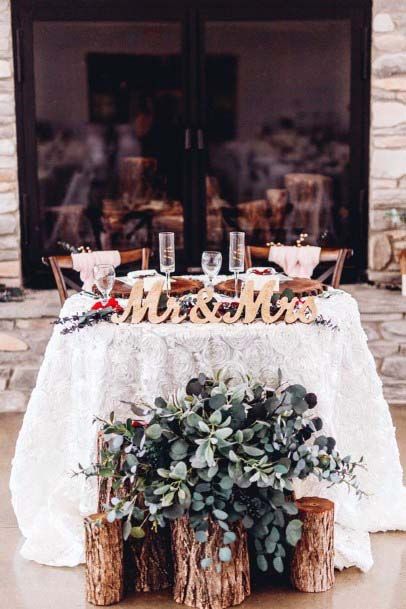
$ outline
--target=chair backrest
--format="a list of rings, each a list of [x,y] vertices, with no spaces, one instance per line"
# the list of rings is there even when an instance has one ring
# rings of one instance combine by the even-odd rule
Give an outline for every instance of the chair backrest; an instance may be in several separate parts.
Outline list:
[[[321,275],[317,277],[318,280],[324,282],[331,276],[331,286],[334,288],[338,288],[340,284],[345,261],[353,255],[353,250],[346,248],[322,248],[320,255],[320,263],[332,263],[331,267],[324,271]],[[252,267],[252,259],[264,260],[268,260],[269,256],[269,246],[247,246],[245,250],[245,260],[246,268]]]
[[[69,277],[63,274],[63,269],[73,269],[72,257],[68,255],[43,257],[42,262],[51,268],[56,284],[61,304],[63,305],[68,296],[68,291],[67,286],[77,291],[81,291],[81,286],[77,284]],[[141,270],[146,270],[149,268],[150,248],[139,248],[135,249],[120,251],[121,265],[128,264],[134,262],[141,262]]]

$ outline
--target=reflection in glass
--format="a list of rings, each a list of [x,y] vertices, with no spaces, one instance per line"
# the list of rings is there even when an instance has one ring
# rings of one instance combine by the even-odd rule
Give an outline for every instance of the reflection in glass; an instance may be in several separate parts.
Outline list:
[[[175,236],[173,232],[164,232],[159,234],[159,246],[160,264],[160,268],[161,272],[165,273],[166,277],[166,291],[169,292],[170,290],[170,273],[173,273],[175,270]]]
[[[114,266],[106,264],[99,264],[94,266],[93,272],[96,285],[98,289],[102,296],[102,303],[106,304],[110,295],[111,291],[113,287],[116,275]]]
[[[221,268],[222,262],[222,256],[221,252],[213,251],[204,251],[202,255],[201,264],[203,272],[208,279],[208,284],[210,287],[213,283],[213,280],[218,274]]]
[[[244,272],[245,241],[245,233],[241,232],[231,232],[229,238],[230,238],[229,249],[229,270],[234,273],[235,289],[235,298],[238,294],[237,286],[238,288],[238,273]]]
[[[42,240],[48,253],[57,253],[59,240],[77,246],[85,244],[94,249],[124,249],[152,245],[152,236],[163,230],[175,231],[177,246],[183,248],[183,214],[181,194],[182,125],[181,42],[180,26],[175,23],[105,23],[35,22],[34,27],[34,57],[37,127],[38,173],[41,212]]]
[[[307,242],[322,245],[351,245],[351,202],[349,198],[350,57],[351,39],[349,21],[311,21],[235,22],[207,22],[205,27],[206,37],[206,88],[208,97],[206,137],[209,161],[207,185],[207,231],[212,249],[220,248],[229,230],[245,231],[248,243],[264,246],[268,242],[295,243],[301,233],[308,233]]]

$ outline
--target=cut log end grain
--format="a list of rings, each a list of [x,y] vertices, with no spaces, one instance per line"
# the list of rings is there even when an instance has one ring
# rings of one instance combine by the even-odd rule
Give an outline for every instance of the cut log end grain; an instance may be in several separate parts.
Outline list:
[[[121,521],[108,522],[105,514],[99,512],[84,519],[85,533],[86,576],[86,596],[89,603],[100,606],[106,606],[121,602],[123,595],[123,548],[122,525]]]
[[[213,520],[209,521],[208,541],[203,544],[196,541],[194,530],[190,527],[188,518],[184,517],[172,523],[172,547],[174,562],[174,600],[178,603],[201,609],[223,609],[242,603],[250,593],[250,573],[246,531],[241,522],[237,523],[233,529],[237,537],[236,541],[230,547],[232,554],[232,559],[228,562],[220,562],[218,558],[218,550],[223,544],[224,531]],[[201,565],[201,560],[207,556],[213,559],[212,565],[204,570]],[[219,566],[219,572],[215,569]]]
[[[322,592],[331,588],[334,584],[335,579],[334,574],[334,503],[326,499],[314,497],[305,497],[295,501],[299,511],[298,516],[303,523],[302,536],[295,548],[291,568],[291,577],[293,585],[299,590],[305,592]]]

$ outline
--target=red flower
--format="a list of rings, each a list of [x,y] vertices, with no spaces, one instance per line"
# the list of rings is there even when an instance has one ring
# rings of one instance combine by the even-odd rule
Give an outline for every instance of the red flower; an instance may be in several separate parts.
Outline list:
[[[110,298],[104,305],[101,301],[97,301],[91,308],[91,310],[98,310],[103,309],[110,308],[114,309],[117,313],[119,313],[123,312],[123,309],[119,303],[115,298]]]
[[[144,427],[148,424],[144,421],[138,420],[132,420],[131,425],[134,428]]]

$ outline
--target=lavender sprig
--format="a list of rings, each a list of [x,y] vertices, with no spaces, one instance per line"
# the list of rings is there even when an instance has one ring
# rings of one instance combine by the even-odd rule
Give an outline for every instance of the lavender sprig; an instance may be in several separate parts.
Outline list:
[[[115,310],[110,307],[104,309],[92,310],[70,316],[59,318],[53,323],[56,325],[63,325],[63,328],[60,333],[64,335],[78,331],[86,327],[91,327],[102,321],[111,322],[111,317]]]
[[[317,325],[322,326],[323,326],[333,331],[340,331],[340,329],[338,325],[332,320],[328,318],[323,317],[320,313],[313,322]]]

